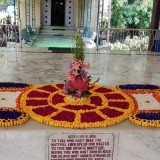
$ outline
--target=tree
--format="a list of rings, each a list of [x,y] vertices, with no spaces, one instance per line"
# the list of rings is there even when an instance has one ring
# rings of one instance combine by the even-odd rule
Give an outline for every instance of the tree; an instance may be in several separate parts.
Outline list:
[[[0,6],[7,5],[9,4],[9,0],[0,0]]]
[[[150,24],[151,17],[152,11],[152,5],[153,1],[151,0],[112,0],[112,12],[111,25],[112,27],[121,28],[149,28]]]

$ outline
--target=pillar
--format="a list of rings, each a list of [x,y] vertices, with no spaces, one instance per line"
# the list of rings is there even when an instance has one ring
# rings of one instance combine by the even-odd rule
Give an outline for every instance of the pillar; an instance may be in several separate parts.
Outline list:
[[[150,29],[159,29],[159,25],[160,15],[160,0],[154,0],[153,2],[152,17],[151,22]],[[149,42],[148,50],[150,51],[154,51],[155,47],[154,36],[155,38],[155,31],[154,34],[151,34]]]

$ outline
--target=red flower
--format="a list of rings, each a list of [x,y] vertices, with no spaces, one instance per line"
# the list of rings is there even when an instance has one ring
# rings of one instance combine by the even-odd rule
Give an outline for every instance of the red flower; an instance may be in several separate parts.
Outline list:
[[[69,82],[69,89],[72,90],[78,90],[80,92],[87,91],[88,89],[88,83],[87,79],[83,79],[82,77],[76,77],[74,81],[73,79],[73,81]]]

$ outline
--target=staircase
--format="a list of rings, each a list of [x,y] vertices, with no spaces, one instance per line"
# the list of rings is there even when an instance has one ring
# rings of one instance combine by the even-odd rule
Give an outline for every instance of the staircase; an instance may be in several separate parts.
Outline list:
[[[40,36],[74,36],[75,32],[75,27],[69,27],[55,26],[42,26],[40,32]]]

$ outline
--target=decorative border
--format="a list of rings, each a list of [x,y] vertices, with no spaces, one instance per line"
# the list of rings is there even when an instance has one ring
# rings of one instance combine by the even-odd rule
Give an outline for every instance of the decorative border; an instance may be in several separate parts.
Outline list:
[[[140,125],[144,127],[155,127],[159,128],[160,126],[160,112],[146,112],[142,111],[144,112],[138,112],[135,114],[134,114],[131,116],[129,118],[130,121],[138,125]]]
[[[116,85],[116,88],[122,90],[126,93],[128,94],[135,93],[145,93],[143,92],[148,93],[152,93],[153,91],[156,92],[160,92],[160,86],[147,84],[127,84],[123,85]]]
[[[138,109],[138,103],[136,99],[132,94],[152,94],[152,96],[160,102],[160,86],[147,84],[128,84],[124,85],[120,85],[116,86],[116,88],[122,90],[130,96],[133,100],[135,104],[135,109],[133,115],[130,116],[129,119],[132,122],[138,125],[140,125],[144,127],[160,127],[160,110],[152,109],[154,110],[142,110]]]
[[[9,82],[0,82],[0,91],[24,91],[29,89],[33,87],[33,85],[31,84],[23,83]]]
[[[20,99],[24,92],[34,87],[34,85],[25,83],[9,82],[0,82],[0,92],[16,92],[20,91],[21,92],[17,98],[16,101],[16,108],[20,110],[21,110],[20,103]],[[10,108],[13,106],[6,106],[7,109],[7,107]]]
[[[5,107],[1,108],[0,109],[0,126],[10,127],[11,126],[20,125],[24,123],[29,119],[29,115],[26,113],[13,108],[3,108]],[[1,118],[2,115],[3,118]]]

